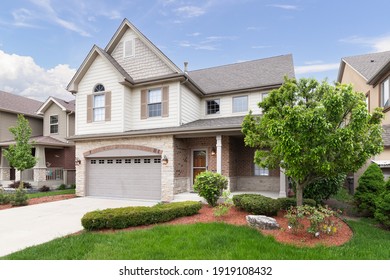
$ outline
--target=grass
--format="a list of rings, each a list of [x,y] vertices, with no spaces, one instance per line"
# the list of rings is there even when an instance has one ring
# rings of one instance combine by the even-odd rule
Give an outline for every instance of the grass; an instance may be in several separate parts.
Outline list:
[[[65,190],[58,190],[46,192],[40,192],[28,194],[27,193],[28,199],[34,198],[37,198],[49,196],[61,195],[68,194],[75,194],[75,189],[67,189]]]
[[[46,259],[55,260],[59,259],[72,260],[100,260],[104,259],[117,260],[131,259],[136,260],[242,260],[297,260],[301,259],[316,260],[335,260],[333,259],[352,260],[360,259],[367,260],[390,260],[390,232],[378,228],[367,218],[360,221],[348,221],[354,232],[354,236],[350,242],[339,247],[326,247],[320,246],[313,248],[301,248],[277,243],[273,237],[261,235],[257,230],[244,226],[236,226],[220,223],[181,225],[161,225],[148,229],[129,231],[122,231],[114,233],[84,233],[57,239],[50,242],[23,250],[4,257],[3,259],[12,259],[16,260],[25,259],[30,260],[35,259],[39,260]]]

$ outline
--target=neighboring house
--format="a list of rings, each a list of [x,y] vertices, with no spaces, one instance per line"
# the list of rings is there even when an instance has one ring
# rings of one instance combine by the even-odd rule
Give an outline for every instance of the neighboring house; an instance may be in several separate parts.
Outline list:
[[[373,53],[368,54],[353,56],[342,58],[337,81],[346,84],[353,84],[354,90],[365,93],[366,99],[367,107],[371,113],[378,107],[383,107],[384,111],[385,117],[382,123],[384,131],[383,135],[384,145],[384,151],[380,154],[374,157],[368,164],[372,161],[376,163],[381,167],[385,177],[390,177],[390,51],[385,52]],[[357,187],[358,179],[367,166],[366,164],[361,170],[354,174],[354,187]]]
[[[281,86],[284,76],[294,77],[292,55],[285,55],[194,71],[187,71],[187,62],[183,72],[129,21],[125,19],[104,50],[94,45],[68,86],[68,90],[76,96],[76,119],[75,136],[69,138],[76,143],[76,194],[81,195],[171,201],[175,194],[192,191],[195,176],[207,169],[228,176],[230,191],[268,191],[286,196],[286,182],[284,174],[277,170],[261,169],[253,163],[254,149],[245,147],[240,127],[244,117],[251,109],[256,114],[262,114],[257,105],[271,90]]]
[[[22,114],[27,118],[32,129],[32,135],[31,139],[34,148],[32,152],[38,159],[37,163],[32,169],[26,170],[22,173],[23,180],[30,182],[33,186],[57,186],[63,183],[67,184],[71,184],[75,182],[75,151],[74,144],[69,142],[66,138],[74,135],[75,109],[74,101],[69,102],[53,97],[48,98],[44,103],[34,100],[16,95],[0,91],[0,184],[7,186],[11,180],[20,180],[20,173],[14,170],[3,155],[2,150],[14,143],[13,136],[9,131],[9,127],[16,125],[17,115]]]

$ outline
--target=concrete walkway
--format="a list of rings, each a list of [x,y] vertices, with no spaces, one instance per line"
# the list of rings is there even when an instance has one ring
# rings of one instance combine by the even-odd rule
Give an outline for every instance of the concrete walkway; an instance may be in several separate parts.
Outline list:
[[[87,212],[99,209],[113,208],[129,206],[151,206],[157,203],[156,201],[119,200],[87,197],[78,198],[15,208],[0,211],[0,257],[30,246],[37,245],[82,230],[81,221],[82,216]]]

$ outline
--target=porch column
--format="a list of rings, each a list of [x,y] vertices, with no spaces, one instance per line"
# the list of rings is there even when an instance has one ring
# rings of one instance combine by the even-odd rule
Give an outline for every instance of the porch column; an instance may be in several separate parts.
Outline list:
[[[221,135],[217,135],[216,138],[216,146],[217,164],[217,173],[222,174],[222,139]]]
[[[284,169],[282,168],[280,168],[280,184],[279,197],[287,197],[286,188],[286,184],[287,180],[286,179],[286,175],[284,173]]]
[[[10,168],[8,160],[4,157],[4,148],[0,148],[1,152],[0,163],[0,180],[9,181],[10,179]]]
[[[45,181],[46,179],[46,166],[45,151],[45,147],[41,146],[36,146],[35,149],[35,158],[37,158],[37,161],[33,169],[34,171],[34,182],[38,182]]]

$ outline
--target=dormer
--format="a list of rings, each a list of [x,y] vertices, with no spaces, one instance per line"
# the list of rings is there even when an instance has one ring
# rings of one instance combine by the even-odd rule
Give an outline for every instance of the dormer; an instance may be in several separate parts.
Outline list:
[[[69,137],[74,135],[75,121],[75,104],[74,100],[70,101],[65,101],[61,99],[53,97],[49,97],[42,105],[38,110],[36,114],[43,116],[43,136],[49,136],[55,138],[59,140],[65,141],[65,138]]]

